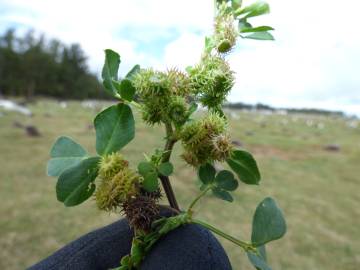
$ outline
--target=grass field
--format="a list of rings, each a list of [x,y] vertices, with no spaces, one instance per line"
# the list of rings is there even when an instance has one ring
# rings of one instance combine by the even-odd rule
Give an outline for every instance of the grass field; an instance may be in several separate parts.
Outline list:
[[[258,161],[263,177],[260,187],[241,185],[235,194],[235,202],[231,204],[206,197],[198,208],[200,217],[240,238],[249,239],[252,215],[258,203],[266,196],[273,196],[284,211],[288,225],[288,232],[285,238],[268,245],[268,257],[273,269],[312,270],[355,270],[360,269],[360,127],[350,127],[347,119],[330,117],[232,112],[230,124],[232,138],[241,142],[244,148],[252,152]],[[95,140],[92,119],[101,107],[95,108],[82,107],[80,102],[69,102],[64,109],[54,101],[40,100],[29,107],[34,113],[33,118],[14,113],[7,113],[0,118],[0,269],[12,270],[25,268],[50,254],[70,241],[89,231],[112,222],[120,217],[101,212],[95,209],[93,200],[74,208],[66,208],[55,199],[55,179],[46,176],[45,171],[49,150],[56,137],[63,135],[71,136],[93,153]],[[149,129],[138,120],[135,140],[123,150],[130,161],[138,161],[143,158],[143,153],[162,146],[163,131],[158,127]],[[176,168],[172,182],[181,205],[185,207],[197,192],[195,173],[177,157],[182,148],[178,144],[173,158]],[[234,270],[252,269],[242,251],[231,243],[221,240],[230,257]],[[14,127],[14,122],[36,125],[41,133],[42,137],[28,137],[23,129]],[[323,148],[326,144],[339,144],[340,152],[330,152]]]

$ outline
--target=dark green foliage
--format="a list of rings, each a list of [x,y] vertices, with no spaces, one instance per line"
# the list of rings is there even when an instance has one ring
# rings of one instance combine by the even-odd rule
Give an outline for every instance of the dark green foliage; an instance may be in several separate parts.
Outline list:
[[[109,49],[105,49],[105,62],[102,71],[103,84],[105,88],[105,90],[109,92],[110,95],[116,96],[117,92],[117,90],[113,82],[118,80],[118,71],[120,63],[120,55],[117,53]]]
[[[237,189],[238,185],[239,185],[232,172],[225,170],[221,170],[216,176],[215,181],[218,187],[227,191],[233,191]]]
[[[261,270],[271,270],[271,269],[267,264],[266,259],[266,255],[265,246],[261,246],[257,248],[257,253],[249,251],[247,253],[248,258],[251,263],[256,269]]]
[[[66,45],[57,40],[46,40],[44,36],[36,37],[31,30],[23,37],[16,36],[15,31],[10,29],[0,36],[0,94],[14,96],[23,96],[30,98],[37,96],[49,96],[67,99],[102,98],[108,98],[97,78],[94,74],[90,73],[87,64],[87,59],[79,44]]]
[[[254,246],[260,246],[265,244],[268,242],[281,238],[286,232],[286,223],[281,210],[278,207],[275,201],[271,198],[266,198],[259,204],[255,212],[253,219],[252,232],[251,241]]]
[[[74,206],[79,204],[85,201],[92,195],[95,190],[95,184],[93,183],[98,173],[98,164],[101,158],[97,157],[91,157],[81,161],[80,163],[63,171],[58,180],[56,187],[56,191],[58,200],[62,202],[67,206]]]
[[[251,154],[245,151],[241,150],[235,150],[231,155],[231,156],[227,161],[228,164],[231,168],[238,176],[241,181],[247,184],[258,185],[261,178],[261,176],[255,160]]]
[[[114,105],[106,109],[97,115],[94,121],[94,124],[96,132],[96,150],[99,155],[103,155],[110,154],[119,150],[123,147],[133,139],[135,135],[135,126],[133,115],[131,109],[128,105],[124,104],[117,104],[119,105]]]
[[[57,139],[52,148],[50,154],[51,158],[48,163],[47,172],[49,176],[58,176],[66,169],[72,166],[76,165],[87,156],[86,150],[80,145],[74,141],[70,137],[62,136]]]
[[[169,162],[165,162],[167,163],[163,163],[159,165],[158,170],[160,174],[167,176],[171,175],[173,171],[173,165]]]
[[[233,201],[233,198],[229,191],[235,191],[238,186],[238,182],[235,178],[232,172],[226,170],[222,170],[216,174],[216,169],[209,162],[199,167],[198,174],[199,178],[203,185],[202,184],[201,191],[205,192],[210,189],[215,197],[219,198],[226,201],[231,202]]]
[[[216,171],[215,169],[211,164],[207,163],[206,164],[199,167],[198,174],[199,178],[204,185],[210,184],[215,178]]]

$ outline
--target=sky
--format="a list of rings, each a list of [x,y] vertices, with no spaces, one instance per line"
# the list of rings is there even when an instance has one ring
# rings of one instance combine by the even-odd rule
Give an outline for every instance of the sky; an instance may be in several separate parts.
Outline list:
[[[252,19],[254,25],[269,25],[275,28],[275,41],[239,40],[236,49],[226,57],[236,74],[236,83],[228,99],[232,102],[263,103],[278,107],[317,108],[343,111],[360,116],[360,18],[359,13],[360,1],[356,0],[267,0],[271,8],[271,14]],[[20,34],[32,28],[51,38],[57,38],[66,43],[80,43],[88,57],[91,70],[99,74],[104,61],[104,49],[111,48],[121,55],[120,75],[124,75],[134,64],[139,64],[143,67],[152,67],[162,70],[173,67],[183,68],[198,63],[204,44],[204,37],[212,32],[213,1],[209,0],[133,0],[129,1],[109,0],[96,1],[90,0],[0,0],[0,33],[9,27],[15,27]],[[245,5],[254,2],[244,0]]]

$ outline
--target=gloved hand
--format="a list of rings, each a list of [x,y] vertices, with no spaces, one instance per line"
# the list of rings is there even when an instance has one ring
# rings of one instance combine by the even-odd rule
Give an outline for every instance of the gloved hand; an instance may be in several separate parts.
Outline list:
[[[141,270],[230,270],[231,266],[228,258],[223,248],[214,236],[207,230],[197,225],[185,225],[169,233],[156,243],[141,265]],[[130,228],[126,219],[122,219],[112,224],[89,233],[65,246],[47,258],[31,267],[27,270],[105,270],[118,267],[123,256],[127,255],[130,251],[133,232]],[[172,212],[163,208],[161,212],[161,216],[171,216]]]

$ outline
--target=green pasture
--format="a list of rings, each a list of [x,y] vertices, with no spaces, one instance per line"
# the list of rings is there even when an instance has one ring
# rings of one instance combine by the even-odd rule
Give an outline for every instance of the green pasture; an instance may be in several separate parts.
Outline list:
[[[197,209],[201,218],[235,236],[247,240],[250,236],[252,215],[258,203],[266,196],[274,197],[285,214],[288,225],[288,232],[283,239],[269,244],[267,248],[269,261],[274,270],[340,270],[360,270],[360,121],[336,117],[301,115],[289,115],[231,111],[229,115],[232,138],[244,148],[253,153],[263,174],[260,186],[241,185],[234,195],[235,203],[229,203],[206,197]],[[117,220],[121,216],[98,211],[92,199],[81,205],[73,208],[66,208],[56,200],[55,191],[56,179],[46,176],[46,164],[50,147],[59,135],[69,135],[94,154],[95,136],[92,120],[98,111],[108,103],[97,104],[94,108],[80,102],[66,102],[66,108],[55,101],[41,99],[28,106],[34,113],[33,117],[27,117],[15,112],[5,112],[0,119],[0,269],[9,270],[24,269],[55,251],[67,243],[88,232]],[[163,127],[149,128],[142,123],[137,114],[136,139],[122,151],[134,166],[143,158],[143,154],[163,146]],[[177,145],[172,160],[175,165],[174,175],[171,180],[181,206],[185,208],[198,191],[196,176],[193,169],[180,160],[181,145]],[[235,270],[252,269],[243,251],[227,241],[220,239],[228,253]],[[41,133],[41,137],[29,137],[18,124],[36,126]],[[340,147],[339,151],[326,151],[323,146],[335,144]]]

